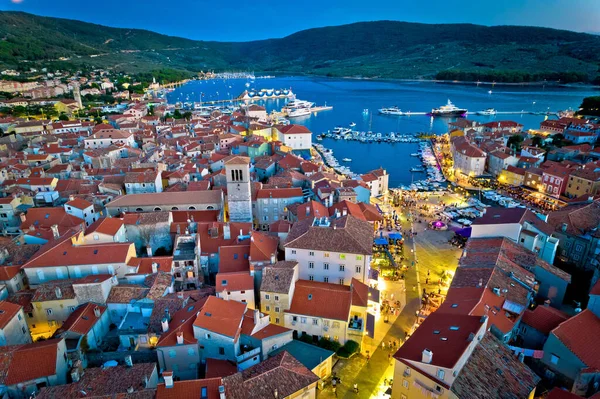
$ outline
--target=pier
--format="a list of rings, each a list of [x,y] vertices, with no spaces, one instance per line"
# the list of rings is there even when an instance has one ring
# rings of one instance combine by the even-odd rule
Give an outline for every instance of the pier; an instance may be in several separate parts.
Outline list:
[[[493,114],[487,115],[481,113],[481,111],[472,112],[468,112],[463,116],[474,115],[484,116],[507,115],[526,115],[524,114],[533,115],[560,116],[560,111],[530,111],[522,110],[520,111],[497,111]],[[456,116],[432,116],[430,112],[415,112],[407,111],[400,114],[386,114],[379,112],[379,115],[388,116],[430,116],[439,118],[450,117],[458,117]]]

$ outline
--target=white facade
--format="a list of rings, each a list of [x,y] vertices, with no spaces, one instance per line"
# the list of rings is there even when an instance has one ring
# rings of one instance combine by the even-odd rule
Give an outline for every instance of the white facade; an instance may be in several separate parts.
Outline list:
[[[312,148],[312,133],[293,133],[285,134],[278,131],[277,130],[278,140],[295,150],[304,150]]]
[[[89,206],[84,209],[80,209],[71,205],[70,206],[67,202],[64,206],[66,213],[79,218],[85,221],[86,227],[88,227],[96,221],[100,216],[96,213],[95,213],[93,204]]]
[[[256,309],[255,304],[254,289],[246,290],[229,291],[225,290],[216,293],[216,297],[226,300],[230,300],[245,303],[249,309]]]
[[[285,259],[289,261],[298,261],[298,273],[299,279],[339,284],[350,285],[353,278],[368,285],[371,255],[361,254],[353,254],[290,248],[285,247]]]
[[[12,319],[7,322],[4,328],[0,329],[0,346],[14,345],[27,344],[32,342],[30,333],[22,307]]]

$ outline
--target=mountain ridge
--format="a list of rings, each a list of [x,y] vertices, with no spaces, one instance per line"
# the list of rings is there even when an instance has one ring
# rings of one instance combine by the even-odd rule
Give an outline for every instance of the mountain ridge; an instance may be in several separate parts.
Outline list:
[[[244,42],[221,42],[196,40],[166,35],[143,29],[115,28],[87,22],[15,12],[1,11],[0,16],[0,63],[4,67],[25,67],[29,64],[54,63],[58,66],[89,67],[107,67],[132,73],[166,67],[194,72],[202,70],[244,70],[337,76],[395,78],[432,78],[442,74],[460,76],[497,76],[503,79],[530,79],[558,76],[575,81],[591,81],[599,77],[600,55],[600,36],[550,28],[515,26],[487,26],[472,24],[428,24],[394,21],[372,21],[303,30],[281,38]]]

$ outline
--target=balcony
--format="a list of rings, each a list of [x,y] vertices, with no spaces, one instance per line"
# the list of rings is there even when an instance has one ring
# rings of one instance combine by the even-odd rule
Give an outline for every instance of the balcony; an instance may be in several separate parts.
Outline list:
[[[241,354],[236,356],[236,360],[238,364],[243,362],[255,356],[260,355],[261,349],[260,347],[254,348],[252,348],[245,346],[242,348],[240,348]]]

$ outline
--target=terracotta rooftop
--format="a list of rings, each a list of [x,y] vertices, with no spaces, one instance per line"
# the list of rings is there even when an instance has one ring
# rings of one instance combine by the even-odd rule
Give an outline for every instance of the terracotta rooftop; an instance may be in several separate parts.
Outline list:
[[[222,191],[218,190],[209,190],[207,191],[196,191],[178,192],[158,193],[132,194],[121,196],[110,202],[107,206],[112,208],[119,207],[145,206],[149,205],[164,206],[171,206],[193,204],[220,204],[222,201]]]
[[[487,398],[485,399],[527,398],[535,388],[540,379],[532,370],[516,358],[506,346],[488,331],[476,347],[471,355],[452,384],[451,391],[458,397],[462,399],[474,399]]]
[[[164,383],[158,384],[156,391],[156,399],[196,399],[200,398],[207,399],[220,399],[219,386],[223,385],[221,377],[211,378],[182,381],[174,381],[174,382],[172,387],[166,387]],[[204,393],[205,397],[202,396]]]
[[[260,288],[261,292],[278,293],[286,294],[290,292],[290,289],[293,282],[296,271],[294,268],[288,267],[280,267],[281,261],[270,267],[266,267],[263,269],[262,280]],[[293,267],[297,266],[297,262],[285,262],[288,263],[293,264]]]
[[[217,273],[215,279],[217,292],[228,291],[245,291],[254,290],[254,277],[250,275],[250,271],[243,271],[241,272]]]
[[[87,228],[85,232],[86,235],[96,232],[97,233],[104,234],[112,236],[116,235],[119,230],[124,224],[123,220],[118,218],[100,218]]]
[[[279,396],[283,398],[290,396],[316,383],[320,379],[318,377],[287,352],[282,352],[264,361],[241,372],[222,379],[225,387],[226,395],[235,399],[242,398],[269,399],[273,399],[273,392],[277,391]]]
[[[548,334],[561,323],[565,321],[569,318],[569,315],[557,309],[547,306],[539,306],[532,310],[526,310],[522,318],[521,323],[525,324],[535,329],[544,334]]]
[[[222,335],[232,338],[237,339],[240,333],[242,321],[247,305],[239,302],[226,300],[210,296],[194,322],[194,326]]]
[[[71,313],[67,319],[57,332],[60,333],[67,331],[82,335],[86,335],[99,320],[102,315],[107,309],[107,307],[102,305],[92,303],[88,303],[78,307],[73,313]],[[96,311],[98,311],[98,315],[96,315]]]
[[[472,333],[475,337],[485,322],[481,316],[460,315],[434,312],[427,317],[417,330],[400,348],[395,354],[393,358],[421,363],[423,350],[428,349],[433,353],[430,365],[446,368],[454,368],[471,342],[470,337]]]
[[[352,303],[352,294],[349,286],[337,284],[303,280],[298,280],[295,285],[295,288],[291,305],[288,313],[343,321],[347,322],[350,315],[350,310]]]
[[[130,367],[122,365],[111,367],[97,367],[85,369],[78,382],[64,385],[43,388],[35,398],[48,399],[85,398],[109,398],[130,399],[128,395],[128,389],[133,388],[133,394],[151,394],[153,398],[154,390],[146,389],[147,384],[144,382],[151,379],[152,375],[157,373],[157,367],[155,363],[136,363]],[[145,398],[147,396],[132,396],[131,399]]]
[[[10,302],[11,301],[2,300],[0,303],[0,329],[4,329],[7,325],[17,314],[22,308],[20,305]]]
[[[329,223],[324,225],[317,225],[313,223],[315,219],[307,219],[294,223],[284,246],[287,248],[296,248],[313,250],[355,254],[372,254],[373,238],[373,226],[369,222],[360,220],[352,216],[348,215],[336,219],[332,218],[328,219]]]
[[[594,313],[587,309],[570,318],[562,323],[551,332],[577,357],[589,368],[600,369],[600,347],[597,343],[597,339],[600,335],[600,319]]]
[[[31,344],[0,347],[0,384],[8,386],[23,383],[41,378],[55,375],[57,372],[57,359],[59,352],[59,344],[64,344],[63,339],[52,339]]]

